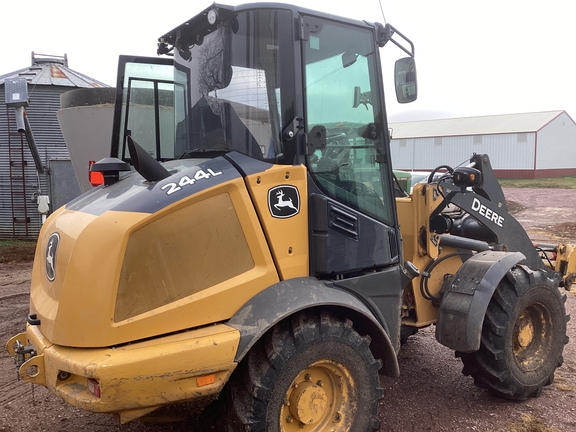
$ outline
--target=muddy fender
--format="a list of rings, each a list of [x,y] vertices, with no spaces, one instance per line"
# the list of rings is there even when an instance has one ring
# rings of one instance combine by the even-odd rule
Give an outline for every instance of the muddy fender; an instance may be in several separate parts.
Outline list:
[[[314,278],[296,278],[280,282],[259,293],[242,306],[227,323],[240,331],[240,342],[235,360],[240,362],[260,338],[282,320],[300,311],[313,308],[320,308],[336,312],[350,319],[353,323],[355,329],[362,335],[369,335],[372,342],[370,347],[376,359],[381,359],[383,363],[382,374],[394,377],[399,376],[399,368],[395,350],[388,334],[384,328],[376,319],[368,307],[352,294],[328,283],[324,283]]]
[[[474,352],[480,348],[480,344],[483,321],[491,298],[500,281],[510,269],[526,258],[521,252],[507,252],[485,251],[477,254],[465,262],[455,275],[449,288],[442,299],[438,315],[436,329],[436,339],[442,344],[457,351],[466,352]]]

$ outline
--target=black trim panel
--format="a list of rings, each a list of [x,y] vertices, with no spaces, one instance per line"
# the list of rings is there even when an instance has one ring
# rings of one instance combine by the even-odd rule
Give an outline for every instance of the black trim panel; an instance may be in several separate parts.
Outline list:
[[[232,164],[222,157],[213,159],[187,159],[171,161],[162,165],[171,172],[171,176],[158,182],[148,183],[137,173],[130,174],[114,184],[106,187],[102,186],[84,194],[67,204],[66,209],[80,211],[95,215],[100,215],[107,211],[116,211],[154,213],[187,197],[206,189],[241,177],[239,172]],[[192,179],[201,169],[207,176],[201,175],[199,180],[179,186],[181,180],[186,176]]]

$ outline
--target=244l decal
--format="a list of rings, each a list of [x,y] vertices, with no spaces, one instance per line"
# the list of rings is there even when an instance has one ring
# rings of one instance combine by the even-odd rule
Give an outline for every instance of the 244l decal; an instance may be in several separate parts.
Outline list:
[[[188,185],[193,185],[197,181],[208,179],[222,174],[222,172],[220,171],[215,172],[211,169],[203,170],[201,169],[196,172],[192,178],[187,175],[182,176],[177,183],[175,182],[167,183],[166,185],[162,186],[161,190],[165,190],[167,195],[170,195],[180,190],[184,187]]]

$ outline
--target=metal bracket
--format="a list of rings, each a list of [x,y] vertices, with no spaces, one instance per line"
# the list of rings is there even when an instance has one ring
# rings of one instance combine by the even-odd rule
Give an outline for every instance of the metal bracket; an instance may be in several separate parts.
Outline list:
[[[290,141],[296,136],[297,132],[301,129],[303,129],[304,125],[303,118],[299,117],[295,117],[284,129],[282,133],[283,137],[286,141]]]
[[[16,369],[19,369],[22,364],[30,358],[36,356],[36,351],[32,345],[28,345],[24,346],[20,341],[16,341],[14,349],[15,355],[14,360]]]
[[[306,134],[306,154],[309,155],[313,154],[316,149],[322,149],[326,147],[326,128],[320,125],[315,127],[309,132],[311,133]]]
[[[305,41],[309,40],[310,34],[313,33],[317,33],[321,31],[323,25],[322,20],[314,17],[306,16],[299,16],[296,23],[297,27],[297,33],[299,40]]]

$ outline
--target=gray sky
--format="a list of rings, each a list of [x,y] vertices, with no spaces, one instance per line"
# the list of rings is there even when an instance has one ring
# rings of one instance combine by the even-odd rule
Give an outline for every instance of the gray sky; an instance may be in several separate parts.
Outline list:
[[[556,110],[565,110],[576,121],[576,32],[574,22],[576,3],[569,0],[485,0],[481,1],[451,0],[381,0],[386,19],[415,43],[420,97],[415,103],[400,106],[396,103],[390,81],[393,61],[404,55],[390,43],[380,51],[384,61],[388,113],[391,121],[400,121]],[[3,42],[0,47],[0,75],[30,66],[31,52],[55,55],[67,54],[70,68],[111,85],[115,84],[118,54],[156,56],[156,39],[210,5],[212,1],[188,0],[174,0],[154,3],[137,1],[105,0],[89,3],[67,0],[55,2],[27,0],[20,9],[14,1],[10,8],[4,7],[0,35]],[[296,1],[290,2],[336,14],[369,21],[384,21],[378,0],[330,1]],[[222,4],[238,4],[246,2],[221,0]]]

